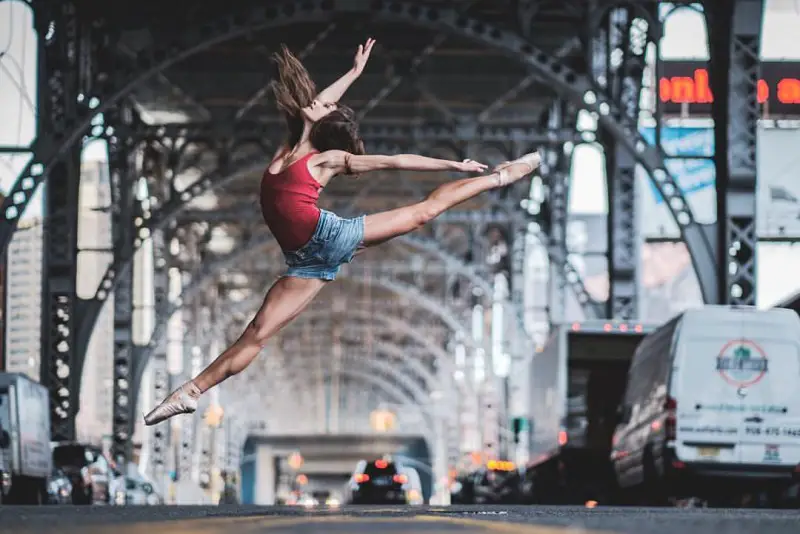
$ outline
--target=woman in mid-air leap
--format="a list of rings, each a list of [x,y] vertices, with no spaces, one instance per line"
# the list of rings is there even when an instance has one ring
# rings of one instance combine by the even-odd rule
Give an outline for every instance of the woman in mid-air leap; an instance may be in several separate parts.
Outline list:
[[[287,142],[279,148],[263,175],[261,183],[261,206],[264,219],[283,251],[289,269],[269,290],[260,309],[239,339],[197,376],[174,391],[144,418],[147,425],[156,424],[178,414],[195,412],[200,394],[243,370],[252,362],[272,336],[301,313],[327,283],[334,280],[341,265],[351,261],[358,249],[374,246],[418,229],[445,211],[483,192],[510,184],[533,172],[539,166],[540,158],[535,152],[497,166],[490,175],[458,180],[441,185],[420,202],[381,213],[346,219],[317,207],[319,192],[335,175],[356,175],[377,170],[450,171],[483,172],[487,166],[471,160],[451,161],[408,154],[391,155],[365,155],[353,110],[337,102],[364,69],[375,41],[370,39],[358,48],[352,69],[340,79],[318,94],[306,69],[285,47],[274,56],[279,70],[273,87],[278,107],[285,116],[289,130]]]

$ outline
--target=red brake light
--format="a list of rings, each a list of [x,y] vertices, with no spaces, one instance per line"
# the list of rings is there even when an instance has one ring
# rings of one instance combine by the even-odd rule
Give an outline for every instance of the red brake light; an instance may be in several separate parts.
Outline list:
[[[386,469],[388,466],[388,462],[384,460],[376,460],[374,464],[376,468],[381,469]]]
[[[369,481],[369,476],[365,474],[356,474],[354,477],[355,482],[360,484]]]
[[[401,484],[404,484],[408,482],[408,479],[406,475],[400,474],[398,474],[393,477],[394,482]]]
[[[665,409],[671,411],[675,411],[677,408],[677,401],[673,398],[668,396],[665,402]]]

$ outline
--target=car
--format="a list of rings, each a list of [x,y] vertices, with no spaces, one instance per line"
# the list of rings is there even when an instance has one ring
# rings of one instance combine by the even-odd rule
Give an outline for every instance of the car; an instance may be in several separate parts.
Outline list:
[[[348,484],[349,497],[346,501],[351,504],[360,505],[380,504],[385,505],[407,505],[406,491],[404,487],[408,482],[408,477],[400,471],[396,463],[389,459],[383,458],[369,461],[360,460]]]
[[[78,443],[63,442],[53,447],[53,461],[54,467],[61,470],[69,479],[72,485],[72,504],[112,504],[113,475],[111,466],[99,448],[91,445]]]
[[[59,469],[54,468],[48,481],[48,504],[72,504],[72,485],[68,477]]]

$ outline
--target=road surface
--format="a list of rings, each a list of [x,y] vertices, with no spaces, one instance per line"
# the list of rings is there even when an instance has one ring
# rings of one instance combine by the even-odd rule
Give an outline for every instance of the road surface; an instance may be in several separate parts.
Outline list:
[[[453,533],[586,534],[717,534],[796,534],[800,533],[800,511],[679,509],[550,507],[528,506],[500,507],[353,507],[331,510],[323,507],[311,510],[299,508],[240,506],[205,507],[168,506],[154,507],[84,507],[62,506],[24,507],[2,506],[0,510],[0,533],[29,534],[61,533],[66,534],[217,534],[253,534],[268,533],[291,534],[321,533],[327,534],[376,532],[382,534]]]

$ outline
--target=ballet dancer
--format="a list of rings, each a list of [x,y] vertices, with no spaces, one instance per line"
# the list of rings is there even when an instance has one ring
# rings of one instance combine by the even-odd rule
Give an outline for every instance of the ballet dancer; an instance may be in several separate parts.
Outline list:
[[[356,52],[353,69],[317,95],[310,76],[299,60],[285,47],[274,56],[279,71],[273,89],[279,110],[284,114],[288,128],[288,141],[276,151],[261,180],[261,206],[264,220],[282,249],[288,269],[268,291],[260,308],[239,339],[194,378],[173,391],[145,417],[145,424],[153,425],[179,414],[195,412],[201,394],[247,367],[263,349],[267,341],[302,312],[324,286],[335,279],[341,265],[350,262],[358,251],[419,229],[445,211],[483,192],[508,185],[533,172],[541,162],[537,152],[499,165],[488,175],[457,180],[441,185],[420,202],[384,212],[353,218],[344,218],[316,206],[320,191],[335,175],[355,176],[379,170],[444,171],[481,172],[488,166],[471,160],[451,161],[410,154],[388,155],[365,155],[354,111],[338,102],[347,89],[362,73],[375,41],[369,38]]]

